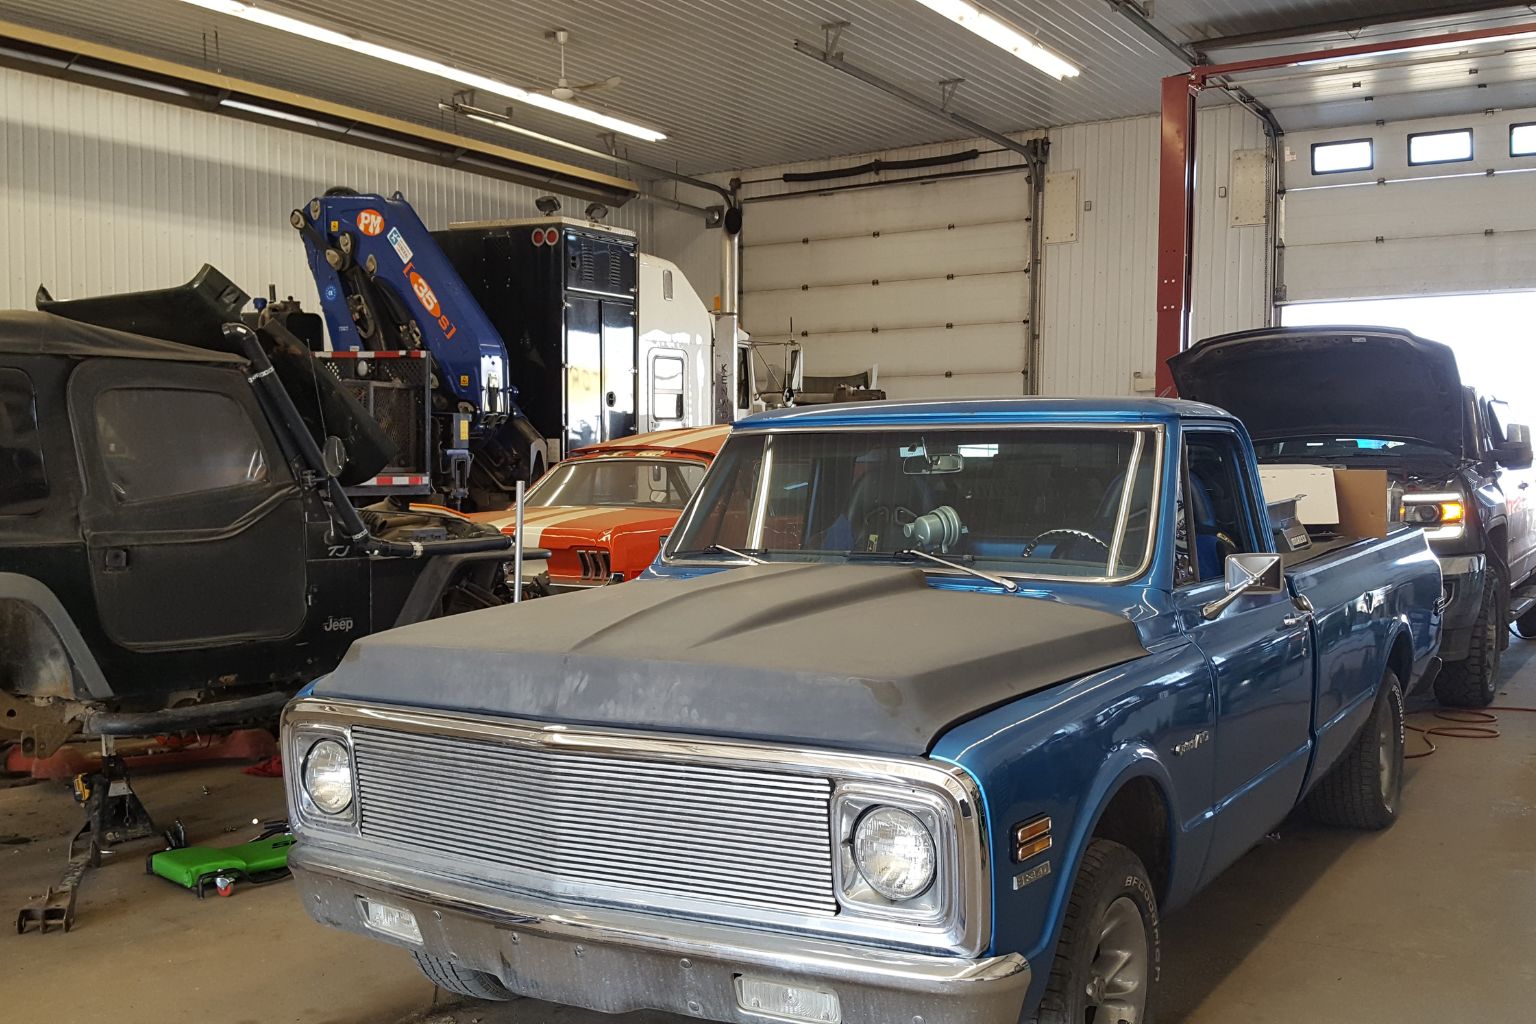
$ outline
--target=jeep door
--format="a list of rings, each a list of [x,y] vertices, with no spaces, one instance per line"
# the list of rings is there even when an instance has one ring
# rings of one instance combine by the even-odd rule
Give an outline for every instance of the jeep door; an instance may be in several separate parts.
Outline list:
[[[81,516],[100,622],[110,641],[133,652],[163,651],[284,638],[296,634],[306,619],[305,523],[300,490],[240,370],[193,364],[137,360],[100,360],[84,364],[70,377],[69,400],[85,485]]]

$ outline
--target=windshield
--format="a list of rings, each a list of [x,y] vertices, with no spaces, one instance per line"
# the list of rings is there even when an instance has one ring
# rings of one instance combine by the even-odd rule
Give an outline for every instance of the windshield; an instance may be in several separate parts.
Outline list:
[[[1095,579],[1133,575],[1148,561],[1160,434],[1150,429],[1040,428],[993,427],[967,430],[927,429],[751,432],[734,435],[718,457],[696,503],[668,549],[669,558],[726,558],[725,547],[771,561],[808,561],[900,556],[917,549],[977,568],[1027,575]]]
[[[695,491],[707,468],[699,462],[677,459],[617,457],[601,459],[580,460],[558,464],[527,493],[525,507],[586,506],[636,507],[681,510]]]

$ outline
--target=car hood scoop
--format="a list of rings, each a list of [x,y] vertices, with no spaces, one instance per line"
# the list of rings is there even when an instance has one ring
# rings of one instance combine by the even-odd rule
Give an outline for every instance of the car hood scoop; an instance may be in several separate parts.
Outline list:
[[[793,563],[746,566],[700,578],[648,580],[425,622],[360,639],[335,671],[315,685],[314,695],[594,726],[663,731],[901,754],[924,754],[945,730],[1001,702],[1145,655],[1134,625],[1119,615],[1038,597],[935,588],[921,570],[904,566]]]

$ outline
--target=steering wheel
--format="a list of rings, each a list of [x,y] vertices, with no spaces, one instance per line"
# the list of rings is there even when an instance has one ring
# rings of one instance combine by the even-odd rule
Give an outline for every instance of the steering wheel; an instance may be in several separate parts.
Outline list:
[[[1037,535],[1025,545],[1021,553],[1021,557],[1026,558],[1032,557],[1033,553],[1042,540],[1053,535],[1066,535],[1090,541],[1102,547],[1106,553],[1110,550],[1110,544],[1090,532],[1073,528],[1053,528]]]

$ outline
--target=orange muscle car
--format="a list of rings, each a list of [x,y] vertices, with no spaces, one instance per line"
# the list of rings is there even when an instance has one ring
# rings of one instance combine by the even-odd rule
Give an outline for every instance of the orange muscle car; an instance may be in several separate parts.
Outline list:
[[[728,425],[682,428],[631,436],[576,450],[533,485],[525,497],[524,546],[549,550],[549,563],[528,562],[524,570],[526,579],[548,569],[550,589],[557,592],[633,579],[655,559],[661,538],[670,532],[730,430]],[[470,514],[472,520],[493,524],[509,535],[515,533],[515,509]]]

